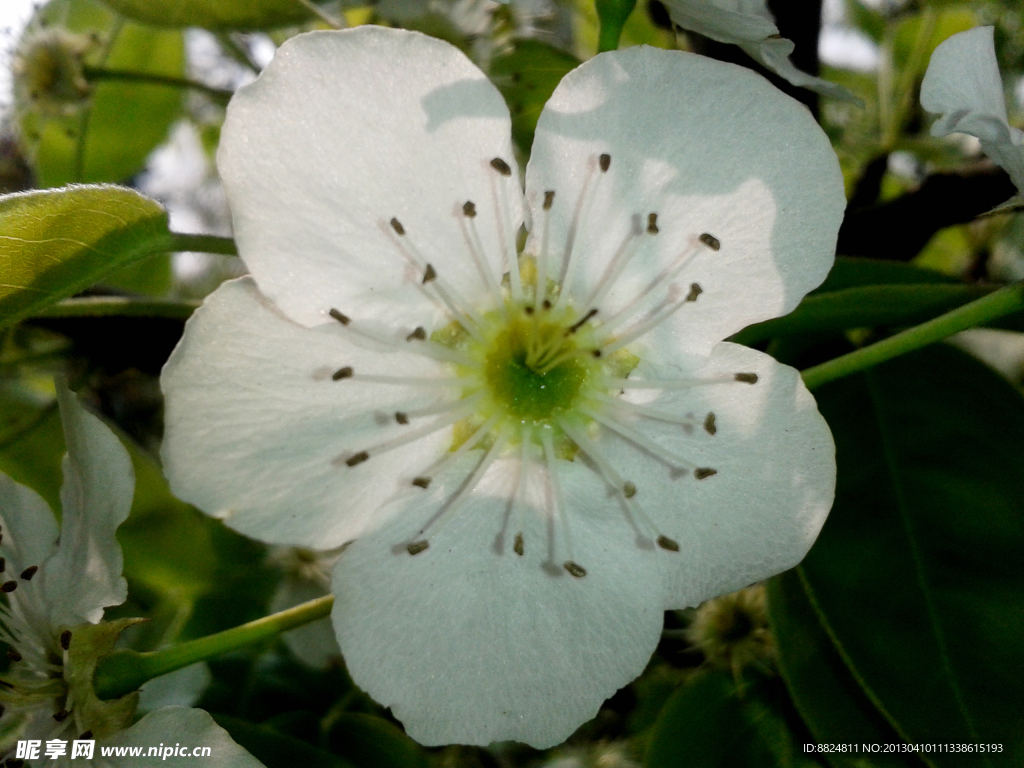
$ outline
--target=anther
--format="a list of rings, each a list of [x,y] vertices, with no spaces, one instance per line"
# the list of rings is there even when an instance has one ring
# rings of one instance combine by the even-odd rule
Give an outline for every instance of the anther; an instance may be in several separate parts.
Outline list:
[[[589,320],[598,313],[598,309],[594,308],[586,313],[583,317],[567,329],[566,335],[570,335],[573,334]]]
[[[555,191],[551,190],[547,190],[544,194],[543,210],[550,210],[553,204],[555,196]]]
[[[429,548],[429,542],[426,540],[421,540],[408,544],[406,548],[409,554],[414,556]]]
[[[332,380],[337,381],[348,378],[351,378],[354,374],[353,368],[350,366],[346,366],[339,369],[332,374]]]
[[[437,272],[431,264],[427,264],[422,281],[423,285],[434,280],[437,276]]]
[[[524,542],[522,533],[516,533],[514,541],[513,550],[518,556],[523,556],[524,552]]]
[[[8,657],[11,661],[17,662],[22,660],[22,656],[13,646],[9,646],[6,653]]]
[[[525,306],[523,311],[528,316],[533,314],[534,312],[534,307],[532,306]]]
[[[706,432],[710,435],[715,435],[717,431],[715,414],[711,411],[705,419],[703,425]]]
[[[69,650],[70,644],[72,637],[72,632],[69,630],[64,630],[60,636],[60,644],[62,649],[66,651]]]
[[[629,499],[634,497],[637,492],[637,488],[633,482],[628,481],[624,483],[622,491],[625,498]]]
[[[599,349],[594,349],[591,353],[593,357],[597,358],[601,358],[602,356],[602,351]]]
[[[567,561],[562,564],[563,566],[568,573],[577,578],[585,577],[587,572],[583,567],[572,561]]]
[[[350,322],[350,318],[342,313],[338,310],[334,308],[329,310],[329,315],[343,325],[347,326]]]
[[[0,573],[4,573],[6,566],[6,561],[4,557],[0,557]]]
[[[656,540],[657,545],[662,548],[669,551],[678,552],[680,548],[678,543],[669,537],[660,534]]]
[[[751,384],[757,383],[758,379],[758,375],[755,373],[737,373],[734,377],[736,381]]]
[[[431,477],[420,476],[412,479],[412,485],[423,489],[427,489],[431,482]]]
[[[407,414],[403,412],[395,412],[395,418],[396,422],[401,425],[405,425],[409,424],[409,418]]]
[[[16,581],[10,580],[0,585],[0,591],[7,593],[11,593],[16,589],[18,585]]]
[[[720,240],[708,233],[702,233],[698,239],[704,244],[714,251],[719,251],[721,246]]]
[[[476,215],[476,206],[472,201],[468,201],[464,203],[462,210],[465,216],[469,218],[474,218]]]
[[[53,714],[53,719],[59,723],[64,721],[68,717],[69,713],[67,709],[63,709],[58,712]]]
[[[657,224],[657,213],[650,213],[648,216],[647,232],[652,235],[658,234],[659,230]]]
[[[552,304],[549,300],[545,299],[542,304],[543,310],[547,310],[551,309]]]
[[[393,218],[390,220],[390,224],[393,229],[399,236],[403,236],[405,234],[405,230],[403,226],[397,218]]]
[[[599,158],[599,165],[602,172],[606,172],[610,169],[611,158],[610,154],[601,154]]]
[[[511,176],[511,168],[504,160],[498,157],[494,157],[490,162],[491,167],[502,175],[505,176]]]
[[[717,474],[717,470],[712,468],[706,467],[702,467],[694,470],[694,475],[697,480],[702,480]]]
[[[696,283],[692,283],[690,287],[690,291],[686,298],[686,302],[692,302],[696,301],[698,296],[703,293],[703,289]]]
[[[31,580],[38,570],[38,566],[34,565],[25,569],[20,575],[20,579],[27,581]]]
[[[427,335],[424,327],[418,326],[416,329],[406,336],[406,341],[419,340],[425,340],[427,337]]]
[[[370,458],[368,452],[362,451],[346,459],[345,464],[350,467],[353,467],[366,461]]]

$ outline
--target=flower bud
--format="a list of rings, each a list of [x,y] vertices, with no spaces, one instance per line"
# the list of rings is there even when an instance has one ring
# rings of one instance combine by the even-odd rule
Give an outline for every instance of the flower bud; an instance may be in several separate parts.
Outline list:
[[[74,113],[86,102],[91,90],[84,73],[84,56],[95,43],[95,37],[76,34],[60,28],[47,28],[28,32],[21,40],[15,52],[12,66],[15,88],[15,102],[19,111],[34,111],[46,117],[66,116]]]
[[[738,677],[741,670],[749,666],[770,662],[774,657],[774,645],[768,624],[765,588],[761,583],[707,601],[698,608],[693,622],[687,630],[688,639],[704,653],[709,663],[714,666],[731,670]]]

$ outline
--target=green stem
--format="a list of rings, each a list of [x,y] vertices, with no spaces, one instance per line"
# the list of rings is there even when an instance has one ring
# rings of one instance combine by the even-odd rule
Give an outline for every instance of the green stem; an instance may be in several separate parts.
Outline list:
[[[211,235],[170,233],[170,237],[164,252],[183,252],[187,251],[236,256],[238,252],[233,238]]]
[[[877,343],[803,371],[802,376],[807,387],[812,390],[826,383],[867,369],[893,358],[942,340],[956,333],[988,322],[1011,313],[1024,310],[1024,281],[1007,286],[991,294],[924,323],[904,331]]]
[[[598,53],[616,50],[619,44],[623,28],[626,22],[636,5],[636,0],[595,0],[595,7],[599,21]]]
[[[273,637],[280,633],[329,616],[334,600],[333,595],[327,595],[281,612],[220,632],[157,651],[147,652],[120,650],[100,659],[94,678],[94,686],[97,696],[102,699],[115,699],[134,691],[149,680],[190,665]]]
[[[187,320],[199,305],[199,301],[184,301],[141,299],[117,296],[96,296],[94,297],[71,298],[49,306],[35,313],[33,317],[97,317],[112,316],[168,318],[182,320]]]
[[[227,104],[234,92],[230,90],[214,87],[189,79],[143,72],[116,70],[86,66],[82,71],[88,81],[124,81],[152,85],[160,85],[195,90],[203,93],[222,104]]]

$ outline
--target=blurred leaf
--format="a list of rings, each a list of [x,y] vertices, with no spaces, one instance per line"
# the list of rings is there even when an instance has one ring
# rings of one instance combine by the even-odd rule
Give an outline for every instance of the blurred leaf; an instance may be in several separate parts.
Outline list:
[[[213,30],[231,29],[248,30],[264,29],[300,23],[308,20],[314,15],[297,0],[208,0],[103,0],[107,5],[119,12],[138,21],[156,26],[179,27],[195,26]]]
[[[645,768],[730,768],[735,765],[750,768],[785,766],[814,766],[816,762],[802,753],[803,746],[797,743],[769,693],[772,681],[758,680],[739,693],[731,675],[723,671],[699,671],[670,698],[655,725],[644,763]]]
[[[923,52],[923,66],[926,66],[934,50],[939,44],[952,35],[974,27],[979,23],[976,13],[966,5],[956,5],[937,10],[937,18],[930,37],[926,42]],[[921,32],[924,20],[920,12],[906,17],[897,24],[893,41],[893,62],[900,71],[907,67],[910,63],[918,36]]]
[[[805,592],[797,570],[790,570],[767,582],[771,623],[778,650],[778,663],[795,705],[818,744],[857,744],[857,751],[824,753],[822,757],[835,768],[857,768],[866,759],[860,745],[898,743],[901,739],[868,699],[853,677],[822,627]],[[881,768],[907,768],[924,765],[915,755],[870,754],[872,764]]]
[[[372,715],[357,713],[346,713],[337,718],[328,738],[332,751],[342,756],[359,768],[425,768],[428,757],[422,748],[395,726],[383,719]]]
[[[259,725],[237,718],[221,714],[213,714],[215,721],[229,733],[233,739],[269,768],[292,768],[297,765],[307,768],[352,768],[350,763],[325,751],[316,748],[305,742],[283,734],[269,727]]]
[[[514,140],[524,152],[528,152],[532,143],[537,120],[543,107],[564,75],[579,65],[579,61],[574,57],[547,44],[534,40],[520,40],[512,52],[494,58],[490,71],[492,77],[508,103],[512,116],[512,131]]]
[[[834,265],[826,279],[813,293],[819,293],[869,285],[883,285],[915,283],[955,282],[953,278],[936,271],[896,261],[843,257],[837,257]]]
[[[168,248],[167,215],[158,203],[130,189],[110,186],[89,186],[14,194],[0,198],[0,327],[86,288],[113,270]]]
[[[845,6],[853,25],[866,34],[876,42],[880,43],[884,36],[886,24],[885,16],[861,0],[846,0]]]
[[[0,470],[16,481],[31,488],[41,495],[55,512],[60,512],[60,489],[62,481],[61,463],[64,450],[62,426],[50,382],[49,393],[35,391],[16,379],[1,382],[0,387]]]
[[[102,81],[96,84],[87,105],[76,114],[61,118],[47,118],[26,110],[22,118],[22,134],[30,138],[32,161],[40,187],[54,187],[74,182],[122,182],[141,170],[148,156],[166,138],[170,125],[182,114],[182,91],[176,87],[121,81]],[[61,19],[61,25],[75,32],[98,33],[102,42],[86,57],[86,64],[114,70],[178,77],[184,74],[184,35],[179,31],[159,30],[124,21],[95,0],[54,0],[39,11],[44,19]]]
[[[936,345],[885,364],[865,374],[822,387],[817,394],[820,409],[831,426],[837,446],[838,482],[836,502],[820,537],[802,565],[809,592],[839,650],[874,701],[910,742],[1003,744],[1001,756],[973,755],[971,764],[986,766],[1002,760],[1024,761],[1024,696],[1024,656],[1021,652],[1024,635],[1024,531],[1022,520],[1024,481],[1019,459],[1019,436],[1024,433],[1024,399],[1011,385],[981,364],[949,346]],[[959,755],[935,752],[928,759],[937,766],[964,764]]]

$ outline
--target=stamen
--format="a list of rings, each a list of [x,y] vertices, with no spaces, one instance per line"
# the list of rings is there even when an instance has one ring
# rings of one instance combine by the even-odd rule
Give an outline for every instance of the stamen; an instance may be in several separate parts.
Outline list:
[[[672,467],[684,470],[693,470],[693,465],[636,430],[614,419],[582,404],[579,408],[580,412],[612,430],[636,445],[650,453]]]
[[[639,240],[642,234],[642,224],[638,215],[632,218],[630,231],[620,244],[590,298],[585,302],[583,306],[593,306],[603,299],[625,267],[636,254]]]
[[[72,632],[69,630],[64,630],[60,636],[60,644],[62,649],[66,651],[69,650],[70,644],[72,637]]]
[[[703,425],[706,432],[710,435],[715,435],[717,431],[715,414],[713,412],[709,412],[706,417]]]
[[[580,578],[586,575],[585,569],[575,562],[573,553],[570,524],[564,503],[560,481],[557,471],[553,440],[550,430],[544,428],[541,432],[541,439],[553,496],[553,515],[561,521],[568,557],[563,563],[563,567],[575,577]]]
[[[706,467],[694,469],[694,475],[697,480],[702,480],[717,474],[717,470],[712,468]]]
[[[618,410],[633,412],[648,418],[669,423],[677,424],[685,428],[692,429],[694,425],[698,424],[699,420],[691,416],[679,416],[670,412],[634,403],[599,392],[590,392],[588,397],[599,402],[604,403]]]
[[[426,284],[433,281],[437,278],[437,273],[433,266],[429,262],[426,266],[422,280],[422,284]]]
[[[544,195],[543,210],[550,210],[553,204],[555,193],[552,189],[548,191],[545,191]]]
[[[425,344],[417,345],[413,347],[404,347],[394,339],[385,337],[364,328],[361,323],[353,324],[351,318],[333,307],[328,313],[342,324],[348,332],[362,337],[380,345],[389,347],[394,350],[418,355],[445,362],[452,362],[474,368],[482,368],[481,364],[469,356],[428,340],[428,335],[424,327],[419,326],[405,337],[406,342],[416,340],[425,341]]]
[[[740,374],[702,378],[654,379],[613,378],[609,377],[604,378],[602,384],[605,388],[614,390],[635,389],[660,389],[669,390],[693,388],[710,385],[729,384],[740,382],[751,384],[756,383],[758,374]]]
[[[708,233],[702,233],[698,239],[712,250],[716,252],[720,250],[721,244],[717,238]]]
[[[567,561],[563,563],[563,567],[573,576],[577,578],[585,577],[587,573],[583,567],[572,561]]]
[[[431,478],[419,476],[412,480],[412,485],[423,489],[427,489],[431,482]]]
[[[448,465],[456,460],[481,442],[500,419],[501,415],[493,415],[474,431],[456,450],[447,452],[439,459],[429,465],[412,481],[412,485],[425,489],[429,486],[433,476],[437,475]],[[425,480],[425,484],[417,482]]]
[[[34,565],[25,569],[20,575],[20,579],[27,581],[31,580],[38,570],[38,566]]]
[[[608,154],[601,154],[599,160],[600,168],[602,172],[606,172],[609,170],[611,162],[611,156]]]
[[[419,340],[424,340],[428,337],[425,328],[422,326],[418,326],[417,328],[406,336],[406,341]]]
[[[329,310],[329,315],[345,326],[348,326],[350,322],[350,318],[342,313],[338,310],[334,308]]]
[[[63,709],[53,715],[53,719],[57,722],[60,723],[64,721],[68,716],[70,714],[68,710]]]
[[[516,554],[520,556],[524,556],[524,545],[523,534],[520,532],[515,534],[513,549]]]
[[[4,572],[6,568],[6,561],[4,557],[0,557],[0,573]]]
[[[409,425],[409,418],[407,414],[403,412],[395,412],[395,418],[396,422],[401,425]]]
[[[542,206],[543,214],[541,247],[537,259],[537,270],[535,286],[535,302],[544,301],[547,293],[548,267],[548,252],[550,229],[550,213],[555,197],[555,190],[549,190],[544,192],[544,201]]]
[[[740,382],[751,384],[757,383],[758,379],[758,375],[755,373],[737,373],[734,377],[735,381]]]
[[[346,377],[356,381],[405,386],[430,387],[434,386],[441,387],[458,387],[466,385],[466,379],[461,377],[441,378],[433,378],[405,377],[354,373]]]
[[[405,230],[403,226],[397,218],[393,218],[389,221],[391,226],[397,235],[401,236],[405,236]]]
[[[659,230],[657,223],[657,213],[652,212],[648,216],[647,232],[652,235],[658,234]]]
[[[590,208],[595,197],[598,184],[594,182],[594,169],[592,165],[583,183],[566,239],[561,273],[558,282],[562,287],[555,305],[556,310],[560,310],[568,299],[570,292],[571,280],[576,261],[575,256],[575,244],[578,233],[585,223],[589,215]],[[602,172],[607,170],[604,159],[608,155],[601,155]],[[607,163],[610,164],[610,156]]]
[[[523,514],[526,504],[526,491],[528,484],[528,472],[531,465],[530,450],[532,443],[532,430],[527,426],[521,426],[520,437],[520,451],[519,474],[517,480],[517,486],[514,501],[516,512],[514,518],[514,530],[516,530],[513,549],[518,556],[523,556],[525,551],[524,541],[522,531],[522,522]]]
[[[339,369],[332,374],[332,380],[337,381],[353,377],[354,373],[352,366],[346,366]]]
[[[589,320],[598,313],[598,309],[592,308],[579,320],[567,329],[566,336],[574,334]]]
[[[429,542],[425,540],[421,540],[419,541],[413,542],[407,545],[406,549],[410,555],[414,556],[429,548]]]
[[[499,282],[486,255],[475,221],[476,213],[475,205],[471,202],[467,202],[463,207],[464,218],[460,219],[460,224],[467,247],[487,287],[490,291],[496,305],[501,313],[505,315],[505,307]]]
[[[661,534],[657,539],[656,542],[658,546],[666,550],[674,552],[679,552],[680,548],[679,544],[674,540]]]
[[[610,354],[640,338],[655,328],[688,303],[695,302],[697,298],[703,291],[697,283],[693,283],[689,292],[685,298],[657,312],[646,321],[641,323],[626,335],[621,337],[614,342],[603,347],[605,353]]]
[[[518,265],[517,250],[507,191],[508,183],[495,178],[491,177],[491,189],[495,210],[499,241],[502,248],[503,263],[507,267],[512,299],[517,302],[521,301],[523,297],[522,285]],[[507,178],[511,178],[511,168],[507,174],[501,173]],[[515,192],[520,193],[517,182]]]
[[[491,167],[503,176],[510,177],[511,175],[511,168],[502,158],[496,157],[490,161]]]
[[[366,461],[369,459],[369,455],[365,450],[352,456],[345,460],[345,464],[350,467],[353,467]]]
[[[10,593],[16,590],[18,585],[16,581],[10,580],[0,585],[0,591],[6,593]]]

